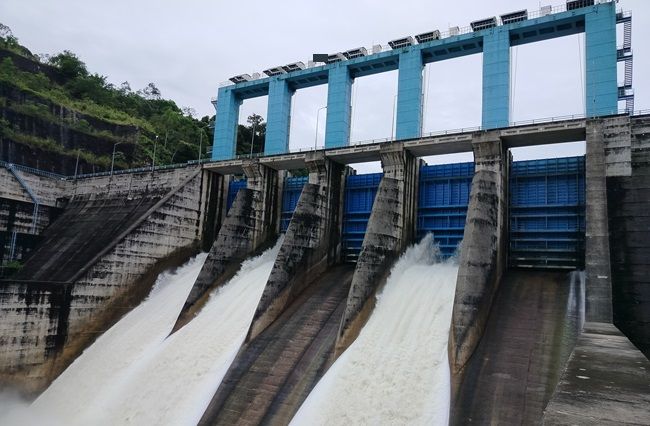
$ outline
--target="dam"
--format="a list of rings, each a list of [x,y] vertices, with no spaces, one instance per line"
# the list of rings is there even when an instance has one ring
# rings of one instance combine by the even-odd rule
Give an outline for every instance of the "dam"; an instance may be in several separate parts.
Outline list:
[[[646,424],[650,415],[650,333],[648,276],[650,179],[650,112],[634,111],[631,77],[619,88],[616,63],[629,63],[629,39],[617,47],[616,26],[630,27],[632,17],[610,1],[568,1],[562,7],[513,13],[473,22],[469,28],[444,34],[437,31],[391,41],[388,48],[331,54],[323,65],[298,63],[265,70],[266,78],[239,75],[219,90],[211,161],[69,177],[5,162],[0,169],[4,255],[24,260],[24,268],[0,282],[0,386],[32,397],[30,405],[13,407],[1,423],[122,424],[568,424],[579,422]],[[510,122],[510,47],[579,33],[586,35],[585,113],[577,116]],[[483,121],[478,129],[422,134],[422,70],[425,63],[474,54],[483,54]],[[350,141],[350,96],[355,77],[398,70],[395,137],[353,145]],[[328,99],[324,148],[291,152],[288,145],[291,99],[296,90],[327,83]],[[236,125],[242,100],[268,95],[268,125],[264,155],[236,157]],[[513,162],[511,149],[584,141],[585,155]],[[427,165],[422,157],[471,152],[473,162]],[[354,164],[380,161],[381,173],[358,174]]]

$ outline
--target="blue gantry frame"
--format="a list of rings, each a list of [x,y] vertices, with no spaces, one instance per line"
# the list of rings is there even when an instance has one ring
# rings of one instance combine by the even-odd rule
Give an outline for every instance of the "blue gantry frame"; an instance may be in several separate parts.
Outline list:
[[[234,159],[239,108],[244,99],[268,95],[268,111],[265,155],[284,153],[288,151],[291,98],[295,90],[328,83],[328,94],[325,136],[325,148],[348,146],[350,135],[351,91],[354,78],[394,70],[399,70],[396,127],[396,140],[420,137],[422,125],[422,68],[427,63],[483,52],[482,128],[487,129],[506,127],[510,124],[510,47],[584,32],[586,56],[586,115],[593,116],[616,114],[618,107],[616,28],[617,17],[614,2],[607,2],[494,27],[330,64],[291,72],[267,78],[244,82],[220,88],[218,94],[215,129],[212,154],[212,161]]]

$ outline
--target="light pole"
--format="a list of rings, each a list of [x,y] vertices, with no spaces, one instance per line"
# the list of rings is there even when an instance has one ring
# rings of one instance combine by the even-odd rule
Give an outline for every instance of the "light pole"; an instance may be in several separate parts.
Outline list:
[[[202,145],[202,140],[203,136],[204,128],[200,128],[200,142],[198,156],[198,160],[199,164],[201,163]]]
[[[77,176],[79,161],[80,154],[80,150],[78,148],[77,153],[75,169],[74,178],[76,181]]]
[[[158,139],[158,135],[156,135],[155,138],[154,144],[154,148],[152,160],[152,172],[154,171],[155,167],[155,160],[157,143]]]
[[[254,141],[256,122],[256,120],[253,120],[252,132],[252,136],[250,154],[250,158],[252,158],[253,154]]]
[[[319,121],[319,115],[321,110],[326,109],[327,109],[327,106],[323,106],[317,110],[317,114],[316,129],[315,139],[314,150],[318,149],[317,148],[318,133]]]
[[[392,119],[391,138],[393,141],[395,138],[395,132],[396,112],[396,107],[397,99],[398,95],[394,95],[393,112]]]
[[[113,149],[111,167],[110,176],[114,175],[113,174],[114,168],[114,164],[116,149],[116,147],[122,143],[123,142],[118,142],[114,144]]]

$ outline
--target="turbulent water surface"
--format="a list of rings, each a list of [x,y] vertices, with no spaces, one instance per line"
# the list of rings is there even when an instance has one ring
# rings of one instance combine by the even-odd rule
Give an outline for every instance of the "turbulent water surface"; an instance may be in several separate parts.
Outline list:
[[[203,309],[192,321],[172,335],[168,336],[205,259],[205,254],[199,255],[173,273],[163,274],[158,280],[148,299],[118,322],[90,347],[29,407],[6,403],[11,412],[0,418],[1,424],[51,424],[74,425],[120,424],[193,425],[198,421],[243,341],[280,246],[279,241],[275,247],[256,258],[244,262],[239,273],[224,286],[213,293]]]
[[[450,391],[450,376],[447,347],[457,272],[458,268],[452,261],[437,262],[431,239],[427,237],[419,244],[408,249],[394,267],[371,316],[356,340],[333,365],[313,390],[292,421],[293,425],[334,424],[345,425],[448,424]]]

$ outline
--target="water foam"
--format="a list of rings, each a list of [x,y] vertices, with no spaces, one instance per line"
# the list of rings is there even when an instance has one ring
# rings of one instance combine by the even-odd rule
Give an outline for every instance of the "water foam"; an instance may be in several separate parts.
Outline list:
[[[385,286],[378,297],[375,309],[356,340],[331,367],[310,394],[292,421],[292,425],[351,424],[359,425],[396,424],[448,424],[450,395],[450,376],[447,347],[458,267],[451,261],[439,262],[429,235],[419,244],[409,248],[395,265]]]
[[[225,285],[213,293],[203,309],[192,321],[172,335],[168,336],[207,255],[202,253],[174,272],[161,275],[147,300],[128,314],[100,337],[28,408],[14,398],[6,400],[11,412],[0,423],[25,425],[38,424],[63,424],[68,425],[149,424],[192,425],[197,423],[242,343],[280,246],[279,240],[275,247],[257,257],[244,262],[239,272]]]

